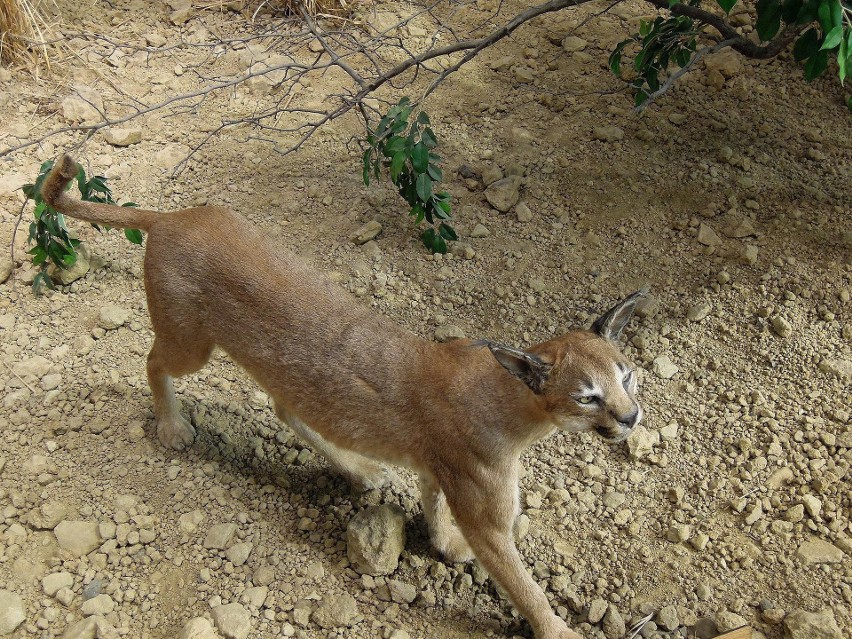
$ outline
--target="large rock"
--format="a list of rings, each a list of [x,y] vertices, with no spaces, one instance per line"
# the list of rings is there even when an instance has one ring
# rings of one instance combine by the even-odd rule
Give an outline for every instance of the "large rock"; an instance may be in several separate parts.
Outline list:
[[[844,639],[837,624],[832,610],[827,608],[819,612],[809,612],[802,610],[796,610],[788,614],[784,620],[785,639]]]
[[[53,530],[60,547],[68,551],[77,558],[86,555],[99,547],[101,542],[98,530],[98,524],[94,522],[63,520]]]
[[[85,276],[90,269],[90,252],[87,243],[82,243],[76,248],[77,258],[74,264],[68,268],[60,268],[51,263],[47,270],[49,275],[53,281],[58,282],[64,285],[68,285]]]
[[[351,627],[359,615],[356,600],[349,593],[344,593],[343,595],[324,598],[313,615],[313,621],[323,629],[329,629],[341,627]]]
[[[347,554],[354,570],[375,576],[389,574],[397,568],[400,554],[404,548],[405,542],[404,526],[405,520],[403,510],[396,505],[384,504],[379,506],[371,506],[358,513],[350,520],[347,530]]]
[[[518,203],[520,196],[519,190],[522,182],[522,177],[515,175],[514,174],[494,182],[487,187],[484,193],[487,200],[496,210],[503,212],[508,212],[514,205]]]
[[[843,559],[844,554],[841,549],[824,540],[815,537],[801,544],[796,554],[797,558],[807,565],[823,563],[840,563]]]
[[[61,105],[63,116],[69,121],[74,123],[93,124],[103,120],[104,106],[102,97],[95,89],[84,86],[75,86],[72,94],[63,99]]]
[[[86,618],[68,627],[61,637],[61,639],[119,639],[119,635],[115,628],[103,617],[98,615],[86,617]]]
[[[231,603],[213,608],[212,613],[217,628],[227,639],[246,639],[251,629],[251,614],[245,607],[238,603]]]
[[[198,617],[191,620],[184,626],[178,639],[220,639],[220,635],[216,631],[210,622],[206,618]]]
[[[204,541],[204,547],[210,549],[224,550],[228,547],[238,528],[237,524],[231,523],[222,523],[212,525]]]
[[[26,609],[23,601],[19,595],[7,590],[0,590],[0,635],[7,635],[12,633],[25,620],[26,614]]]

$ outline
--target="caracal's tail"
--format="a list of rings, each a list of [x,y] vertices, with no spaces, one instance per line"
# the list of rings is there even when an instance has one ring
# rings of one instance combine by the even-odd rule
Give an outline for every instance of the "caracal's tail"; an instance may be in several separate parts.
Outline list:
[[[160,213],[133,207],[123,207],[115,205],[83,201],[69,197],[65,192],[68,183],[78,175],[79,165],[69,155],[62,155],[44,181],[41,191],[43,199],[56,210],[66,215],[92,223],[117,228],[130,228],[148,231],[158,218]]]

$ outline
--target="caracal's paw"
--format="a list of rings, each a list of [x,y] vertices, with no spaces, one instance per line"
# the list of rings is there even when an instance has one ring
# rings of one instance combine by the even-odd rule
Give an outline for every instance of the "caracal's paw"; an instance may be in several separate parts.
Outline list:
[[[441,544],[435,544],[436,548],[445,560],[451,563],[467,563],[473,560],[475,556],[469,545],[459,530],[456,527],[451,533],[447,535],[447,539]]]
[[[346,477],[355,491],[364,492],[374,489],[378,489],[398,483],[402,481],[397,474],[390,468],[382,464],[377,463],[373,464],[364,464],[354,472],[345,473]]]
[[[162,445],[167,448],[177,450],[182,450],[191,446],[194,440],[196,431],[190,422],[180,416],[176,416],[159,420],[157,421],[157,436]]]

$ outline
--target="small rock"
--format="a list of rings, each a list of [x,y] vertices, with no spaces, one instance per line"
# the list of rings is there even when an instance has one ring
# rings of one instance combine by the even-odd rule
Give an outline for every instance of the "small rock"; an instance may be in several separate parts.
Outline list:
[[[55,596],[60,589],[73,586],[74,580],[74,576],[70,573],[62,571],[64,572],[53,573],[44,577],[42,580],[42,585],[44,593],[49,596]]]
[[[747,621],[741,616],[732,612],[726,611],[720,611],[715,617],[715,621],[719,632],[724,633],[747,625]]]
[[[378,236],[381,232],[383,228],[381,223],[376,220],[371,220],[353,233],[350,237],[351,241],[358,245],[362,245]]]
[[[756,232],[750,219],[737,213],[729,213],[726,217],[723,233],[727,236],[733,238],[742,238],[756,235]]]
[[[409,604],[413,602],[419,593],[418,589],[414,585],[393,579],[387,581],[388,590],[392,601],[399,603],[404,603]]]
[[[0,258],[0,284],[5,283],[8,279],[14,269],[14,265],[11,259],[5,256]]]
[[[667,355],[661,355],[654,359],[652,365],[653,372],[663,379],[670,379],[679,372],[679,368],[675,365]]]
[[[208,619],[198,617],[191,620],[185,624],[177,639],[221,639]]]
[[[839,563],[843,560],[844,554],[841,549],[824,540],[815,537],[803,543],[796,552],[796,557],[806,565],[835,563]]]
[[[771,474],[766,483],[767,486],[771,489],[778,489],[793,479],[795,475],[793,469],[787,465],[778,469]]]
[[[844,358],[828,358],[821,361],[818,368],[823,372],[834,376],[841,379],[852,378],[852,359]]]
[[[607,611],[608,607],[607,602],[601,598],[594,598],[589,605],[589,610],[587,616],[589,623],[596,624],[603,618]]]
[[[681,543],[688,540],[691,536],[692,530],[690,526],[686,524],[675,524],[669,528],[666,534],[666,538],[671,542],[676,543]]]
[[[64,520],[57,525],[53,531],[60,547],[68,551],[76,557],[82,557],[99,547],[101,542],[98,531],[98,524],[94,522]]]
[[[703,320],[710,314],[712,307],[708,302],[700,302],[688,308],[686,316],[689,321],[696,322]]]
[[[489,229],[480,223],[478,223],[470,233],[470,237],[475,238],[482,238],[489,237],[490,233]]]
[[[602,628],[605,636],[609,639],[622,639],[626,632],[626,625],[624,620],[617,608],[613,605],[609,605],[606,614],[603,619],[603,623]]]
[[[354,570],[362,574],[366,573],[373,576],[390,574],[397,568],[400,555],[405,546],[405,533],[404,529],[405,519],[403,510],[394,504],[383,504],[366,508],[351,519],[347,528],[347,554]]]
[[[641,459],[651,454],[653,451],[654,446],[658,445],[660,440],[658,431],[650,431],[641,424],[633,430],[627,441],[630,457],[633,459]]]
[[[519,202],[515,207],[515,213],[518,221],[524,223],[528,222],[532,220],[532,214],[527,204],[523,202]]]
[[[665,630],[670,631],[674,631],[680,624],[676,607],[671,605],[662,608],[656,615],[656,623]]]
[[[95,615],[106,615],[113,611],[115,603],[109,595],[105,594],[101,594],[83,602],[81,609],[84,615],[88,616]]]
[[[490,165],[483,169],[482,174],[482,180],[486,187],[494,183],[504,178],[504,174],[501,168],[495,165]]]
[[[246,639],[251,629],[251,613],[239,603],[231,603],[229,604],[217,606],[212,609],[212,616],[217,629],[228,639]]]
[[[26,608],[21,597],[15,593],[7,590],[0,590],[0,635],[10,635],[26,619]]]
[[[242,566],[247,560],[253,547],[253,543],[246,542],[244,543],[237,543],[228,548],[225,553],[227,559],[232,562],[234,566]]]
[[[728,80],[739,73],[743,69],[742,56],[731,48],[726,48],[719,52],[707,56],[704,61],[705,67],[708,72],[715,71]]]
[[[139,143],[142,139],[142,128],[134,127],[136,128],[111,128],[104,130],[104,138],[108,144],[120,147],[124,147]]]
[[[774,316],[771,321],[771,326],[773,330],[779,337],[786,338],[792,334],[792,326],[783,316]]]
[[[351,627],[359,614],[356,601],[350,594],[344,593],[343,595],[325,598],[320,604],[317,609],[313,614],[313,621],[323,629],[329,629],[341,627]]]
[[[721,240],[713,228],[708,224],[703,222],[700,223],[697,238],[698,242],[706,246],[718,246],[721,244]]]
[[[168,143],[153,155],[153,164],[158,167],[164,169],[173,169],[190,154],[190,147],[186,145],[178,143]]]
[[[810,516],[815,519],[820,516],[822,508],[822,502],[818,498],[810,494],[802,496],[802,503]]]
[[[520,195],[519,191],[522,181],[521,177],[515,175],[511,175],[490,184],[486,189],[484,193],[486,198],[493,208],[502,212],[507,212],[519,201]]]
[[[68,627],[61,636],[61,639],[118,639],[119,636],[117,631],[104,617],[97,615],[92,615]]]
[[[62,100],[61,107],[64,118],[72,123],[93,124],[103,120],[104,106],[102,97],[96,90],[85,86],[75,86],[73,93]]]
[[[565,38],[562,42],[563,49],[568,53],[572,53],[583,50],[587,47],[587,41],[579,37],[572,35]]]
[[[757,246],[746,244],[741,246],[738,252],[737,256],[740,261],[746,264],[753,266],[757,264],[759,252]]]
[[[28,523],[32,527],[39,530],[52,530],[67,516],[67,507],[62,501],[50,501],[44,503],[39,507],[30,511]]]
[[[624,137],[624,130],[614,125],[606,125],[601,127],[596,127],[593,131],[593,139],[608,142],[613,142],[622,140]]]
[[[237,524],[231,523],[222,523],[211,526],[205,538],[204,543],[204,548],[222,550],[226,549],[230,543],[238,528]]]
[[[185,533],[191,533],[197,530],[198,526],[205,519],[205,515],[200,509],[189,513],[185,513],[179,516],[178,521],[178,526],[181,531]]]
[[[457,339],[461,339],[465,337],[464,331],[459,327],[452,324],[445,324],[436,328],[435,335],[436,340],[440,342],[448,342]]]
[[[106,330],[116,329],[126,323],[131,318],[132,312],[117,305],[109,305],[100,308],[98,322],[98,326]]]
[[[835,619],[833,612],[829,607],[819,612],[809,612],[802,610],[794,610],[784,618],[785,639],[842,639],[842,634]]]

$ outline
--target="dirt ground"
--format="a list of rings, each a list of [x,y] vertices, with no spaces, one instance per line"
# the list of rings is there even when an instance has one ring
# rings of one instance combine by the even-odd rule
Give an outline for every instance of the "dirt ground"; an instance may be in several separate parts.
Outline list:
[[[839,637],[852,635],[852,391],[852,126],[835,73],[807,85],[791,57],[756,63],[733,55],[710,60],[639,116],[606,67],[608,52],[646,10],[640,2],[627,2],[577,28],[581,20],[606,6],[590,4],[529,24],[454,75],[425,103],[438,135],[463,248],[436,260],[422,246],[392,189],[361,184],[358,150],[346,144],[359,128],[347,117],[320,132],[297,153],[281,158],[244,126],[210,140],[176,178],[171,168],[224,117],[277,98],[268,85],[222,92],[181,113],[155,112],[122,126],[139,129],[141,142],[119,147],[99,133],[73,152],[90,171],[106,173],[116,196],[148,208],[171,209],[204,203],[229,205],[336,279],[357,304],[367,304],[425,338],[449,331],[525,346],[584,324],[622,295],[648,282],[653,296],[627,330],[625,351],[640,367],[646,433],[633,445],[608,446],[591,435],[556,434],[527,451],[521,493],[528,530],[518,546],[558,613],[586,637],[617,637],[650,613],[643,637],[708,637],[746,622],[770,639],[780,639],[793,611],[830,611]],[[187,622],[229,604],[237,622],[216,620],[221,636],[388,638],[531,636],[529,630],[477,565],[445,565],[430,548],[415,483],[408,473],[394,487],[357,494],[275,419],[266,395],[221,353],[203,370],[176,383],[184,412],[198,425],[199,437],[188,452],[165,451],[155,439],[144,359],[152,340],[141,276],[143,248],[75,222],[72,228],[91,247],[90,272],[74,283],[37,298],[29,285],[35,273],[25,256],[26,222],[16,241],[14,271],[0,288],[0,619],[25,616],[10,636],[175,638]],[[36,79],[24,68],[0,68],[0,146],[70,124],[61,102],[81,85],[94,89],[110,115],[121,114],[131,98],[149,104],[204,86],[203,69],[222,77],[239,74],[242,46],[182,47],[158,55],[114,54],[105,42],[75,34],[51,74]],[[57,3],[64,29],[139,43],[207,42],[252,32],[251,15],[194,8],[180,25],[163,2]],[[405,510],[407,543],[398,570],[386,577],[362,577],[348,565],[345,528],[356,511],[376,503],[397,503]],[[69,148],[75,138],[63,134],[0,159],[0,246],[9,246],[21,203],[20,185],[35,178],[40,163]],[[485,200],[483,179],[458,175],[461,164],[486,181],[501,174],[522,175],[521,206],[500,214]],[[339,624],[320,624],[314,611],[346,593],[358,607]],[[297,100],[321,100],[342,78],[330,75],[307,82]],[[486,0],[458,12],[461,26],[477,24],[496,5]],[[350,235],[371,219],[384,226],[376,241],[356,246]],[[376,4],[372,20],[397,19],[413,9],[406,3]],[[233,537],[219,548],[204,547],[212,526],[235,523]],[[523,8],[511,1],[505,16]]]

